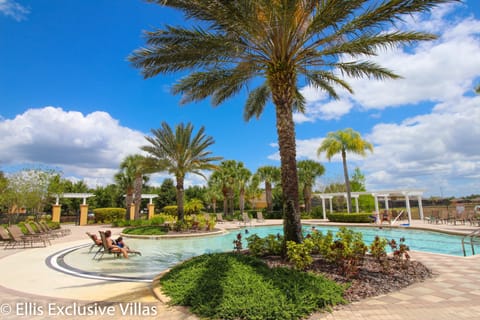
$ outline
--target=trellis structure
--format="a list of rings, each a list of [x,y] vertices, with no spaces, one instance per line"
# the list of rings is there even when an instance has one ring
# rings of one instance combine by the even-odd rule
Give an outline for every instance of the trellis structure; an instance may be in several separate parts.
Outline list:
[[[384,200],[385,204],[385,209],[389,211],[389,206],[388,202],[389,198],[394,197],[401,197],[405,199],[406,210],[408,217],[408,223],[411,224],[411,211],[410,200],[416,198],[418,202],[419,214],[421,220],[424,219],[422,202],[423,190],[403,189],[399,190],[371,191],[365,192],[351,192],[351,198],[355,199],[356,212],[359,213],[359,208],[358,199],[360,195],[370,195],[374,197],[375,205],[375,213],[379,215],[379,201]],[[316,193],[312,195],[317,196],[321,198],[322,202],[323,218],[326,219],[326,205],[325,200],[329,200],[329,206],[330,212],[333,212],[332,201],[334,197],[343,197],[347,199],[347,192],[342,192],[340,193]],[[347,205],[348,207],[348,200]]]

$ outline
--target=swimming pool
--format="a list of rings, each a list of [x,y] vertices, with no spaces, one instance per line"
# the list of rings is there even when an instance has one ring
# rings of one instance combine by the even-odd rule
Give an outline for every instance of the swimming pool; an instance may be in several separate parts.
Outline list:
[[[271,234],[283,233],[283,226],[270,226],[247,228],[250,234],[245,234],[245,229],[233,230],[226,234],[194,238],[156,239],[149,239],[125,238],[126,242],[133,249],[142,251],[142,256],[133,256],[129,259],[116,259],[111,255],[104,255],[101,261],[92,260],[95,251],[89,252],[90,245],[71,249],[56,256],[54,264],[58,262],[61,267],[82,272],[107,278],[132,280],[150,280],[159,273],[191,257],[207,253],[231,251],[233,247],[233,242],[238,233],[242,233],[242,240],[244,248],[248,247],[245,238],[252,234],[256,234],[262,237]],[[413,250],[452,255],[463,256],[461,241],[462,237],[440,233],[413,229],[358,227],[352,227],[354,231],[362,232],[364,241],[369,245],[376,235],[388,239],[394,239],[398,242],[401,237],[405,237],[405,243]],[[325,233],[330,230],[335,234],[339,228],[334,226],[316,226],[317,230]],[[310,226],[303,226],[306,232],[310,231]],[[480,246],[475,250],[480,253]]]

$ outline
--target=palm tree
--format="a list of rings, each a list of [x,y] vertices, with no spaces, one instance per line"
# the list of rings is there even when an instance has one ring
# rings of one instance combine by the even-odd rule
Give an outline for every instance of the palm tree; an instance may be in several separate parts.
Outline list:
[[[238,179],[237,175],[238,169],[240,165],[237,161],[233,160],[224,160],[213,174],[211,175],[210,180],[213,183],[220,184],[223,196],[224,206],[224,215],[233,216],[234,208],[234,202],[235,190]],[[244,167],[242,162],[241,167]]]
[[[480,85],[478,85],[475,89],[475,93],[480,94]]]
[[[212,204],[212,208],[214,214],[215,212],[216,214],[217,202],[222,196],[221,189],[221,185],[218,180],[212,179],[210,178],[208,182],[208,186],[207,190],[205,194],[206,200],[207,202]]]
[[[267,212],[270,213],[273,211],[272,187],[272,184],[279,182],[281,173],[280,169],[274,166],[265,166],[257,168],[256,175],[259,181],[265,183],[265,191],[267,206]]]
[[[128,194],[130,202],[127,201],[127,216],[129,219],[129,206],[132,202],[135,206],[134,217],[135,221],[140,218],[141,197],[143,184],[147,182],[149,178],[144,174],[147,174],[163,170],[163,168],[160,163],[151,158],[146,157],[139,154],[129,155],[123,159],[123,160],[120,164],[120,169],[128,175],[132,176],[126,180],[132,183],[130,191],[130,195]]]
[[[127,210],[126,211],[125,220],[130,220],[129,207],[133,202],[134,184],[134,180],[135,178],[133,174],[132,175],[130,171],[124,170],[120,171],[114,175],[114,178],[115,182],[121,190],[125,190],[125,206]]]
[[[183,94],[183,103],[202,100],[210,96],[213,105],[218,105],[251,86],[260,85],[249,92],[244,111],[244,118],[260,117],[267,103],[271,99],[275,107],[279,150],[281,161],[285,239],[301,243],[302,237],[298,197],[295,130],[293,118],[293,111],[304,111],[305,100],[298,90],[299,82],[304,81],[338,99],[337,87],[354,92],[342,77],[393,79],[400,77],[393,72],[367,60],[368,56],[374,56],[378,50],[418,41],[436,39],[434,35],[422,32],[404,31],[394,26],[405,16],[426,11],[434,6],[455,0],[332,0],[328,1],[308,0],[241,0],[233,1],[211,0],[147,0],[158,4],[180,10],[192,21],[185,27],[170,26],[145,33],[147,46],[134,51],[129,58],[135,68],[140,68],[143,76],[148,78],[163,74],[192,71],[173,87],[173,93]]]
[[[245,198],[247,185],[249,181],[252,174],[247,168],[245,168],[242,162],[239,162],[237,169],[236,175],[237,179],[237,183],[239,191],[239,202],[240,212],[242,216],[243,216],[245,205]]]
[[[217,168],[212,162],[222,159],[219,157],[215,157],[211,156],[211,151],[206,150],[214,143],[213,138],[205,135],[205,128],[202,126],[196,134],[192,134],[194,129],[191,123],[177,125],[174,133],[166,122],[162,122],[161,128],[151,130],[153,137],[144,137],[151,144],[140,148],[150,154],[150,156],[158,162],[158,166],[162,168],[175,176],[176,181],[177,199],[177,212],[179,221],[183,220],[184,214],[184,180],[187,173],[199,175],[207,179],[201,170],[211,170]]]
[[[303,185],[303,194],[305,205],[305,210],[307,213],[311,213],[311,208],[312,190],[315,183],[316,178],[324,174],[325,170],[324,166],[316,161],[310,160],[302,160],[297,163],[298,169],[299,180],[301,185]]]
[[[317,151],[318,157],[322,152],[326,152],[327,159],[330,160],[336,154],[341,153],[344,173],[345,182],[347,194],[347,210],[349,214],[351,211],[351,191],[348,173],[346,158],[347,151],[353,153],[358,154],[362,156],[366,156],[366,151],[367,149],[373,152],[373,145],[370,143],[362,139],[359,133],[348,127],[347,129],[334,132],[329,132],[326,138],[322,142]]]

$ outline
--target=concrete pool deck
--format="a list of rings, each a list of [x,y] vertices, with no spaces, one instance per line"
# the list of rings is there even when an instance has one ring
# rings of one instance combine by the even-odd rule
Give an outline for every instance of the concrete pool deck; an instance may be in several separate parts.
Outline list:
[[[121,229],[108,226],[91,225],[82,227],[76,226],[67,226],[73,232],[69,235],[52,241],[52,245],[45,248],[0,250],[0,318],[5,319],[65,319],[73,317],[62,314],[61,308],[74,305],[89,306],[91,311],[96,311],[94,316],[82,316],[89,319],[106,318],[98,314],[107,307],[111,307],[117,317],[122,317],[126,309],[130,308],[123,319],[143,319],[147,318],[174,319],[198,319],[183,308],[169,307],[158,301],[152,292],[151,283],[108,281],[82,278],[66,274],[50,268],[44,263],[47,257],[63,249],[91,242],[84,233],[110,229],[115,234],[119,234]],[[368,299],[342,307],[330,314],[317,313],[308,319],[368,319],[372,320],[407,319],[478,319],[480,312],[480,255],[469,257],[459,257],[417,252],[413,252],[411,257],[422,262],[434,271],[435,277],[393,293]],[[479,228],[461,225],[437,225],[414,221],[411,226],[460,233],[467,233]],[[228,229],[238,228],[240,224],[233,222],[226,222],[217,226]],[[255,225],[279,224],[282,220],[269,220],[265,223],[251,223]],[[320,220],[306,220],[305,224],[325,224]]]

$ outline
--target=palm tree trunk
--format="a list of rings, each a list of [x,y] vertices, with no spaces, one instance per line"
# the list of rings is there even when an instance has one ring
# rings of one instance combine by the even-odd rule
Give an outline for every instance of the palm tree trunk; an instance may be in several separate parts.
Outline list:
[[[215,197],[214,199],[213,197],[212,202],[213,213],[216,214],[216,205],[217,201]]]
[[[177,202],[177,209],[178,221],[182,221],[184,218],[184,182],[183,177],[178,177],[176,178],[177,182],[176,188]]]
[[[344,150],[342,150],[342,158],[344,173],[345,182],[347,195],[347,212],[350,213],[351,211],[351,190],[348,173],[346,158],[346,151]]]
[[[240,212],[243,216],[244,210],[245,197],[245,193],[244,189],[242,189],[240,190],[239,201]]]
[[[136,175],[134,183],[134,200],[135,208],[134,215],[134,219],[137,220],[140,218],[140,214],[141,198],[143,179],[142,174],[138,174],[140,175]]]
[[[128,188],[126,194],[125,200],[126,212],[125,220],[130,220],[130,205],[132,204],[133,200],[133,188]]]
[[[228,190],[225,186],[222,191],[223,195],[223,211],[225,218],[228,214]]]
[[[273,75],[274,79],[270,79],[272,83],[277,84],[277,87],[272,86],[272,95],[273,101],[276,107],[276,122],[281,162],[281,181],[283,193],[283,208],[285,241],[293,241],[297,243],[301,243],[303,238],[301,228],[298,194],[298,182],[296,158],[296,146],[292,107],[294,98],[293,94],[296,87],[296,78],[294,73],[287,70],[282,70]]]
[[[311,211],[311,188],[305,184],[303,194],[304,194],[305,210],[306,213],[310,213]]]
[[[266,204],[267,202],[267,212],[270,213],[273,211],[272,191],[272,187],[270,182],[265,182]]]
[[[229,205],[228,207],[229,213],[232,217],[234,213],[234,192],[233,188],[229,188]]]

